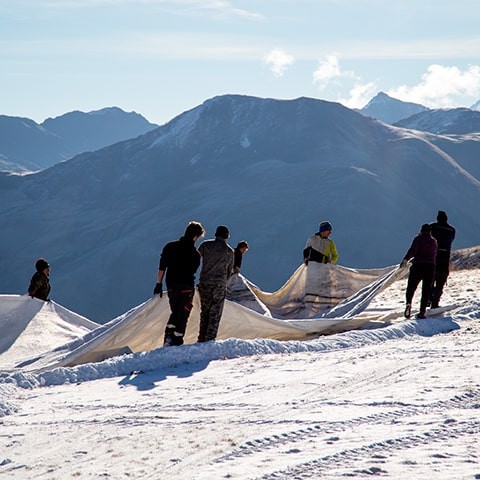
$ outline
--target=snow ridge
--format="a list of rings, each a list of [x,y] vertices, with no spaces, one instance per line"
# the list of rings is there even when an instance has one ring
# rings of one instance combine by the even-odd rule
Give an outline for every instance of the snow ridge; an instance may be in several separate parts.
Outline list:
[[[137,371],[145,372],[170,367],[194,363],[258,355],[275,354],[287,354],[303,352],[322,352],[354,348],[414,336],[431,336],[456,330],[461,327],[450,317],[406,321],[380,329],[351,331],[310,341],[294,341],[282,342],[269,339],[247,340],[231,339],[203,344],[195,344],[172,348],[163,348],[148,352],[125,355],[93,364],[86,364],[71,368],[59,368],[39,374],[22,373],[0,374],[0,383],[10,383],[22,388],[30,388],[83,382],[125,375]]]

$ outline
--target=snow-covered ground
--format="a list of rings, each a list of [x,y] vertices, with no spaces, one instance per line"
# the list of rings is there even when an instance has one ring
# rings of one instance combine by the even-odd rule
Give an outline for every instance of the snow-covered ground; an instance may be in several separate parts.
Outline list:
[[[480,269],[453,271],[441,303],[457,306],[440,316],[419,320],[401,318],[406,280],[398,281],[378,296],[367,311],[393,311],[391,325],[382,328],[352,331],[308,341],[242,340],[232,339],[206,344],[195,344],[114,358],[101,363],[59,369],[41,374],[0,374],[0,477],[11,479],[107,478],[116,479],[321,479],[362,478],[419,479],[480,479],[480,353]],[[419,290],[414,301],[419,302]]]

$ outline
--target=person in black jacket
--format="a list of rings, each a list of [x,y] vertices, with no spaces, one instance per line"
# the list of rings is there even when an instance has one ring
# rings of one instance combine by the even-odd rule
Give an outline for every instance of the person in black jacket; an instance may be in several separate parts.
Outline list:
[[[44,301],[48,301],[48,297],[51,288],[49,280],[50,269],[50,265],[43,257],[37,260],[35,265],[36,271],[32,277],[30,283],[28,290],[28,294],[33,298],[37,298]]]
[[[445,211],[438,211],[437,218],[437,222],[430,224],[432,236],[437,240],[438,246],[436,261],[436,266],[431,298],[431,308],[438,308],[440,299],[449,274],[449,269],[451,246],[455,237],[455,228],[448,223],[448,218]]]
[[[195,288],[195,274],[200,264],[201,257],[194,243],[205,233],[201,223],[192,221],[187,226],[184,234],[179,240],[170,242],[165,245],[161,253],[156,285],[154,289],[154,295],[163,296],[163,279],[165,275],[167,291],[171,312],[165,331],[164,340],[164,346],[182,345],[189,316],[192,308]]]

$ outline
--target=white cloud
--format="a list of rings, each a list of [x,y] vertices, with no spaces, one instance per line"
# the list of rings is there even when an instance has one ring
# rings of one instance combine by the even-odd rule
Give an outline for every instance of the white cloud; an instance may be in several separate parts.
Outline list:
[[[276,77],[280,77],[283,76],[287,68],[288,67],[293,64],[295,60],[293,56],[288,54],[282,50],[278,49],[274,49],[265,56],[264,61]]]
[[[349,94],[349,98],[345,99],[339,99],[338,102],[344,105],[349,108],[361,108],[365,106],[378,91],[378,87],[376,82],[370,82],[365,84],[357,84],[350,90]]]
[[[436,64],[428,66],[427,72],[422,75],[420,83],[412,86],[402,85],[396,88],[390,89],[385,93],[401,100],[417,103],[433,108],[451,107],[462,103],[462,99],[477,99],[480,95],[480,66],[476,65],[472,65],[467,69],[463,71],[455,66],[448,67]]]
[[[320,61],[319,65],[313,74],[313,83],[319,84],[320,88],[324,87],[328,82],[337,77],[341,76],[341,72],[338,60],[336,56],[330,55],[327,56],[325,61]]]
[[[261,14],[236,7],[226,0],[44,0],[40,2],[37,0],[24,0],[27,4],[30,3],[32,7],[49,8],[92,8],[104,6],[134,5],[143,4],[162,8],[168,10],[172,13],[188,14],[192,15],[201,12],[221,18],[230,17],[241,17],[255,20],[259,20],[263,18]]]
[[[193,8],[214,13],[223,17],[240,17],[258,20],[262,18],[260,14],[246,10],[234,7],[230,2],[223,0],[174,0],[166,3],[172,3],[185,4]],[[156,0],[158,1],[162,4],[162,0]]]
[[[322,89],[326,87],[328,83],[341,77],[356,78],[355,74],[350,71],[345,71],[341,69],[340,64],[338,58],[334,55],[328,55],[324,61],[320,61],[319,65],[313,74],[313,83],[318,85],[319,88]]]
[[[353,86],[349,91],[349,97],[336,100],[349,108],[360,108],[364,106],[376,92],[377,88],[376,82],[362,83],[361,78],[352,71],[342,69],[339,61],[336,55],[328,55],[324,60],[319,62],[317,69],[313,72],[313,83],[317,85],[321,91],[334,84],[342,90],[349,88],[344,84],[355,82]]]

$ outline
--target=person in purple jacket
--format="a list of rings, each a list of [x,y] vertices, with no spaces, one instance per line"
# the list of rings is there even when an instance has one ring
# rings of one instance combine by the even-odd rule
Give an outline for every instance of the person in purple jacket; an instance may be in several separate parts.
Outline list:
[[[416,288],[422,280],[422,292],[420,304],[420,310],[416,318],[425,318],[426,309],[430,298],[433,281],[435,273],[435,263],[437,251],[437,240],[431,236],[431,226],[428,224],[423,224],[419,233],[414,239],[402,262],[402,266],[406,264],[408,260],[413,259],[409,274],[406,292],[406,306],[404,316],[410,318],[412,301]]]

